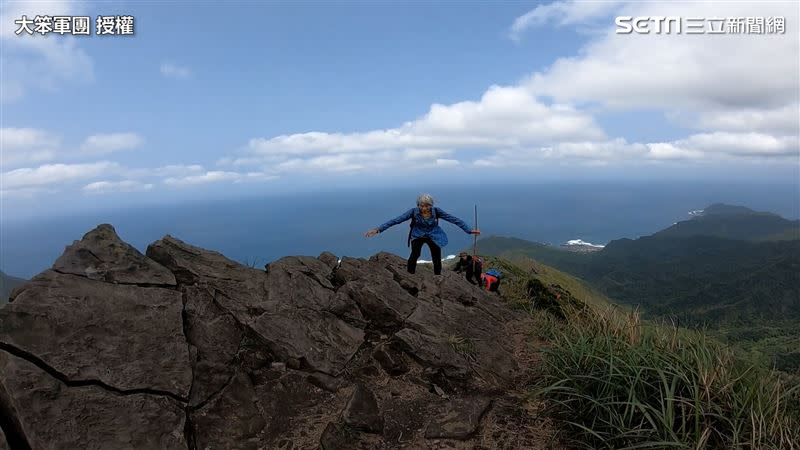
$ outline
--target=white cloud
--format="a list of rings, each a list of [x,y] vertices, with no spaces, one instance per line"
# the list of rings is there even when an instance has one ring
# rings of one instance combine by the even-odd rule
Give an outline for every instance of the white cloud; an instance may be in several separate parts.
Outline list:
[[[347,172],[379,168],[406,169],[440,165],[453,166],[460,161],[454,157],[457,150],[482,150],[524,147],[547,144],[563,140],[604,139],[605,135],[590,116],[564,104],[547,105],[537,100],[527,91],[518,87],[491,86],[478,101],[465,101],[449,105],[433,104],[424,116],[395,128],[354,133],[334,133],[312,132],[266,138],[254,138],[247,143],[244,156],[224,158],[217,162],[221,165],[259,165],[278,171],[312,171]]]
[[[261,172],[249,172],[240,176],[238,179],[234,180],[234,184],[235,183],[256,182],[274,180],[278,178],[277,175]]]
[[[124,171],[123,175],[127,178],[169,177],[180,178],[187,176],[199,174],[205,170],[202,165],[188,165],[177,164],[173,165],[168,165],[151,168],[130,168]]]
[[[25,198],[34,198],[41,195],[79,188],[85,194],[102,194],[153,190],[158,182],[168,185],[184,186],[226,181],[236,183],[263,182],[278,178],[272,171],[248,171],[243,173],[226,171],[208,171],[200,164],[176,164],[153,167],[130,168],[111,161],[73,163],[65,161],[12,169],[14,165],[29,164],[58,158],[64,160],[84,158],[90,155],[104,154],[136,148],[143,143],[144,139],[135,133],[96,134],[88,137],[77,149],[67,150],[62,144],[60,137],[39,129],[9,127],[0,129],[0,146],[2,150],[2,169],[0,173],[0,188],[4,197]]]
[[[241,173],[221,171],[209,171],[198,175],[191,175],[180,177],[171,177],[164,180],[164,184],[179,186],[193,185],[225,181],[235,181],[241,179],[242,177]]]
[[[228,181],[226,182],[240,183],[266,181],[272,180],[278,177],[273,174],[261,172],[252,172],[242,173],[227,171],[206,171],[205,173],[199,174],[170,177],[164,180],[164,184],[175,186],[187,186]]]
[[[656,160],[675,160],[698,159],[703,157],[703,153],[699,151],[681,147],[680,144],[667,142],[665,143],[651,143],[646,145],[649,149],[648,158]]]
[[[2,150],[2,159],[0,162],[2,169],[8,169],[14,166],[51,160],[55,158],[60,144],[60,139],[42,130],[30,128],[18,128],[9,127],[5,128],[0,128],[0,147]]]
[[[667,160],[689,163],[708,161],[735,161],[744,158],[781,158],[796,155],[800,98],[797,76],[800,70],[798,40],[791,35],[616,35],[613,15],[677,15],[683,17],[712,17],[785,16],[787,24],[798,22],[797,12],[785,4],[705,3],[576,2],[568,1],[540,5],[514,22],[509,33],[517,37],[528,28],[544,25],[568,26],[604,23],[603,33],[592,36],[576,56],[562,58],[514,86],[491,86],[478,101],[457,102],[449,105],[433,104],[423,116],[394,128],[351,133],[311,132],[251,139],[241,155],[221,159],[217,164],[238,166],[257,165],[276,171],[316,171],[339,172],[412,169],[437,165],[491,167],[565,161],[579,164],[638,163],[647,164]],[[624,136],[608,137],[589,112],[576,104],[611,109],[662,111],[667,117],[701,133],[667,142],[628,142]],[[476,151],[490,154],[475,157]]]
[[[90,179],[101,175],[106,176],[117,172],[121,169],[117,163],[106,161],[92,163],[80,164],[48,164],[33,168],[21,168],[1,173],[3,189],[14,189],[58,185],[80,180]]]
[[[129,133],[97,134],[89,136],[76,150],[64,146],[60,137],[49,132],[40,129],[7,127],[0,129],[0,148],[2,148],[2,169],[7,170],[15,166],[54,160],[54,159],[71,160],[85,158],[86,156],[99,155],[125,150],[133,149],[143,144],[143,138],[135,133]]]
[[[800,71],[800,45],[794,31],[783,34],[698,35],[694,34],[616,34],[613,21],[609,21],[606,34],[588,43],[577,56],[558,59],[548,68],[531,76],[525,86],[537,95],[549,95],[560,101],[595,101],[614,108],[657,108],[729,113],[740,110],[771,110],[799,104],[797,75]],[[798,24],[798,10],[792,3],[764,2],[667,2],[663,3],[629,2],[618,7],[617,14],[631,16],[722,17],[784,16],[787,24]],[[569,3],[582,6],[586,3]]]
[[[541,4],[525,14],[515,19],[509,31],[509,37],[515,41],[519,41],[526,30],[550,23],[554,23],[559,26],[580,24],[595,19],[606,16],[618,7],[621,2],[613,0],[605,0],[603,1],[585,1],[581,2],[565,1],[559,1],[547,4]]]
[[[133,180],[123,180],[121,181],[100,181],[89,183],[82,188],[83,191],[88,194],[103,194],[115,192],[125,192],[146,191],[153,188],[153,183],[143,183]]]
[[[140,146],[143,142],[143,139],[135,133],[126,133],[98,134],[87,137],[81,147],[82,153],[89,155],[95,155],[106,154],[120,151],[133,149]]]
[[[454,151],[453,150],[431,149],[408,149],[403,152],[403,156],[409,160],[429,160],[439,158],[445,156],[451,155]]]
[[[3,3],[3,7],[0,11],[0,21],[4,24],[0,29],[0,41],[3,48],[3,54],[0,58],[4,73],[0,84],[0,96],[3,104],[21,100],[29,89],[53,91],[65,84],[93,81],[93,62],[86,52],[77,45],[78,39],[68,36],[43,36],[38,34],[30,35],[23,31],[20,35],[14,34],[19,27],[13,22],[25,15],[32,20],[37,14],[60,15],[81,15],[84,7],[81,3],[70,1],[15,1]]]
[[[58,192],[56,189],[51,188],[31,187],[26,188],[12,189],[6,189],[4,188],[0,189],[0,198],[11,198],[18,199],[33,200],[42,195],[54,194]]]
[[[693,135],[684,140],[678,142],[681,146],[708,154],[716,153],[737,156],[800,156],[800,139],[796,136],[778,137],[760,133],[745,133],[713,132]]]
[[[442,167],[453,167],[458,166],[460,165],[460,161],[453,159],[443,159],[439,158],[441,159],[436,159],[436,165]]]
[[[691,111],[669,112],[668,117],[688,127],[726,131],[750,131],[771,132],[779,134],[792,135],[800,135],[800,103],[790,104],[781,107],[771,108],[745,108],[729,110],[705,111],[697,113]]]
[[[163,76],[176,79],[184,79],[189,78],[192,74],[191,70],[187,67],[183,66],[170,62],[163,62],[160,67],[160,72]]]
[[[298,158],[293,158],[278,164],[276,168],[280,171],[311,172],[327,171],[328,172],[350,172],[363,170],[368,166],[374,167],[381,165],[382,161],[379,159],[371,159],[372,155],[346,154],[339,155],[328,155],[318,156],[306,159]]]
[[[536,165],[555,162],[568,162],[585,164],[591,161],[604,163],[609,161],[640,160],[647,157],[648,149],[646,145],[638,143],[628,143],[623,137],[611,140],[603,141],[587,141],[558,143],[552,146],[542,147],[533,147],[515,150],[500,150],[489,156],[475,160],[472,164],[477,167],[518,167]]]

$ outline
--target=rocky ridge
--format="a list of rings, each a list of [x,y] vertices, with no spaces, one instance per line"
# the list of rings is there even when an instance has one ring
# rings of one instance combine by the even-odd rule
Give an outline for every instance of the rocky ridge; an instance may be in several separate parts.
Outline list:
[[[324,253],[318,257],[290,256],[274,261],[261,270],[241,265],[217,252],[195,247],[169,235],[149,245],[145,255],[120,239],[112,226],[104,223],[68,247],[52,266],[15,290],[0,313],[0,447],[21,448],[325,448],[476,448],[491,442],[492,449],[539,445],[529,425],[537,415],[518,393],[528,374],[523,364],[535,352],[525,334],[528,316],[507,307],[499,297],[482,291],[453,272],[437,277],[425,269],[408,275],[403,258],[384,252],[365,260]]]

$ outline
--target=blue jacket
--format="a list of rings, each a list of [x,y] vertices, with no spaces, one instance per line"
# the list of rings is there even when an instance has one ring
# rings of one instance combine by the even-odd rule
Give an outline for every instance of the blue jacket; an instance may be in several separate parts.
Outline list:
[[[401,215],[377,227],[380,233],[391,227],[415,217],[415,225],[411,231],[411,239],[429,237],[440,247],[445,247],[449,241],[443,229],[436,224],[436,218],[445,220],[458,226],[467,233],[471,233],[472,229],[462,220],[454,216],[447,213],[438,207],[434,207],[430,219],[424,219],[419,208],[414,208],[410,209]]]

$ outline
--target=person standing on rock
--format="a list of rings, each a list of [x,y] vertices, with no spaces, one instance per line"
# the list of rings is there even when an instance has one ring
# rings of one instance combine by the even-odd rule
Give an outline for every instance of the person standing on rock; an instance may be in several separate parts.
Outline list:
[[[480,230],[472,229],[462,220],[434,206],[434,198],[429,194],[422,194],[417,199],[417,207],[410,209],[401,215],[375,228],[369,230],[365,233],[365,237],[372,237],[393,226],[411,219],[410,229],[408,241],[411,251],[407,264],[408,273],[415,273],[417,261],[420,257],[423,244],[428,244],[433,261],[434,275],[440,275],[442,267],[441,250],[448,242],[447,236],[442,228],[437,224],[440,218],[456,225],[469,234],[480,235]]]

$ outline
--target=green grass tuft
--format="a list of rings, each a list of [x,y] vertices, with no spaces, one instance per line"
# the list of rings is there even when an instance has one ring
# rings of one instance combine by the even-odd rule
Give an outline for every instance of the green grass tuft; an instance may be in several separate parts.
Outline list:
[[[563,421],[575,445],[588,448],[796,448],[800,443],[800,408],[796,384],[789,388],[778,375],[738,359],[726,348],[703,334],[665,325],[642,323],[637,313],[622,313],[610,310],[602,313],[584,311],[570,317],[566,326],[556,333],[545,353],[543,374],[535,395],[548,400],[553,415]]]

